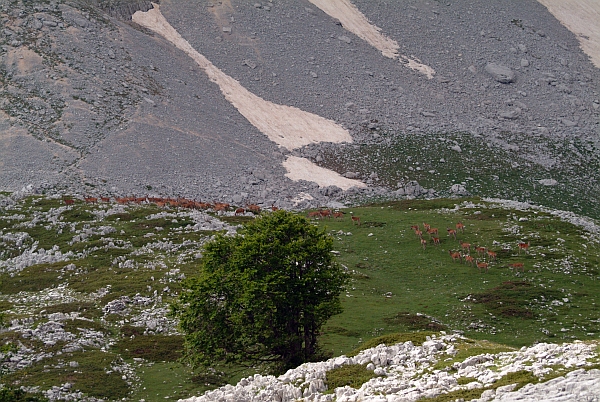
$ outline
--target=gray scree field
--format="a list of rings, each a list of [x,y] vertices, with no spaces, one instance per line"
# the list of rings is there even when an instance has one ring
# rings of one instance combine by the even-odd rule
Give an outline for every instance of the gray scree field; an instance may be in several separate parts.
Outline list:
[[[380,196],[399,195],[443,195],[449,188],[419,188],[409,173],[396,184],[383,183],[376,172],[349,168],[347,161],[335,170],[330,158],[342,161],[358,146],[432,135],[442,139],[455,132],[482,143],[481,154],[500,152],[510,162],[513,157],[533,169],[563,169],[566,176],[558,182],[570,193],[589,189],[591,205],[599,192],[598,173],[584,167],[596,165],[600,143],[600,107],[598,57],[596,52],[597,28],[593,26],[594,2],[578,2],[566,10],[554,1],[447,1],[287,0],[255,2],[223,0],[161,1],[159,6],[146,1],[71,0],[30,2],[1,0],[0,5],[0,190],[17,191],[27,186],[36,191],[105,195],[158,194],[238,203],[274,203],[283,207],[320,205],[349,196]],[[184,42],[211,66],[212,75],[186,52],[139,18],[159,12]],[[229,89],[246,91],[245,110],[240,109],[240,99]],[[535,177],[542,187],[557,184],[553,177]],[[294,113],[316,118],[312,123],[291,118]],[[579,6],[586,11],[577,18],[567,14]],[[460,195],[466,184],[457,183],[452,192]],[[215,77],[227,77],[229,88]],[[448,148],[463,152],[458,142]],[[323,162],[322,152],[329,154],[329,164]],[[462,153],[466,164],[473,155]],[[565,166],[583,166],[583,172]],[[421,189],[407,193],[407,187]]]

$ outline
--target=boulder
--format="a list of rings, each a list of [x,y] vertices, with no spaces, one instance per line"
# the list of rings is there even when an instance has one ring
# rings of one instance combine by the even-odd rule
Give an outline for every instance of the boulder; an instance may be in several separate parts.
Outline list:
[[[485,70],[492,78],[498,82],[507,84],[515,81],[516,76],[514,72],[509,68],[505,66],[494,63],[489,63],[485,66]]]

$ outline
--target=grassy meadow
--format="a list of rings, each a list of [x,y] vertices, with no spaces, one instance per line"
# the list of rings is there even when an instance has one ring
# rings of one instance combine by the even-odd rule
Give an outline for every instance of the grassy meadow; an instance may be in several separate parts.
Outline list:
[[[317,164],[343,174],[349,171],[356,172],[365,179],[376,172],[373,184],[393,189],[410,180],[417,180],[423,187],[436,189],[440,196],[447,196],[452,185],[461,182],[473,196],[513,199],[559,209],[565,209],[600,220],[600,184],[597,173],[600,169],[600,153],[597,145],[572,138],[552,139],[501,132],[494,140],[461,132],[406,134],[382,131],[378,143],[352,144],[345,146],[342,152],[333,148],[320,151],[321,160]],[[525,149],[534,149],[542,157],[532,158]]]
[[[196,274],[202,246],[215,233],[254,218],[147,205],[87,204],[79,200],[67,207],[61,197],[29,197],[0,209],[0,305],[4,315],[4,328],[0,333],[2,367],[0,382],[13,386],[24,386],[47,390],[68,383],[85,395],[97,398],[156,401],[197,395],[223,380],[213,372],[196,372],[178,363],[183,339],[168,314],[169,304],[181,290],[180,279]],[[596,235],[540,209],[520,210],[475,198],[467,199],[409,200],[343,209],[344,217],[312,221],[332,234],[339,262],[351,272],[352,280],[342,298],[344,312],[332,318],[324,327],[321,340],[323,349],[333,355],[347,354],[381,341],[422,340],[427,333],[459,331],[475,342],[467,348],[469,354],[509,350],[538,342],[559,342],[599,339],[600,329],[596,300],[600,291],[600,241]],[[460,241],[497,252],[486,273],[450,257],[449,251],[462,251]],[[425,233],[425,248],[410,226],[418,225],[422,230],[424,222],[439,230],[440,245],[435,245]],[[31,352],[20,367],[10,359],[24,348]],[[27,265],[25,255],[47,256],[47,262]],[[446,231],[460,221],[466,227],[453,238]],[[227,371],[231,382],[250,373],[246,370]],[[508,265],[523,262],[523,272],[517,272]],[[518,242],[530,243],[529,250],[519,252]],[[354,224],[350,216],[360,217],[360,225]]]

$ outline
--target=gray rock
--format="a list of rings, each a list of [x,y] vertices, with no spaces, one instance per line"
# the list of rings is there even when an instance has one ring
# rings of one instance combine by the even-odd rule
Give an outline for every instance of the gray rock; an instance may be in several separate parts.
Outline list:
[[[503,119],[514,120],[518,118],[521,114],[521,109],[519,108],[515,108],[514,110],[506,111],[502,111],[498,113],[498,116]]]
[[[452,195],[462,196],[466,196],[470,195],[470,194],[462,184],[453,184],[450,189],[450,193],[454,194]]]
[[[542,179],[537,181],[539,182],[539,183],[545,186],[554,186],[558,184],[558,182],[554,179]]]
[[[502,83],[509,83],[514,82],[516,77],[514,72],[509,68],[505,66],[494,63],[489,63],[485,66],[485,70],[495,81]]]

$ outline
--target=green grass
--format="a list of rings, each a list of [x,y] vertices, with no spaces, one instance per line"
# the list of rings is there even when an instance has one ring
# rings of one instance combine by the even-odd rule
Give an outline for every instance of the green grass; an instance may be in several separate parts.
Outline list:
[[[472,340],[456,343],[457,355],[440,360],[432,369],[451,370],[452,364],[474,355],[509,351],[538,342],[559,342],[597,339],[600,332],[596,305],[600,288],[600,243],[594,242],[584,230],[541,211],[509,211],[475,197],[467,199],[408,200],[344,209],[344,219],[314,221],[332,233],[339,262],[350,270],[351,281],[341,299],[345,311],[329,320],[322,329],[321,345],[324,355],[354,355],[367,348],[410,341],[417,346],[441,331],[461,331]],[[199,245],[214,232],[188,232],[185,228],[194,222],[186,217],[147,219],[162,210],[150,205],[127,206],[124,213],[97,220],[93,210],[107,209],[107,205],[89,205],[79,202],[63,213],[58,225],[40,219],[32,229],[21,224],[50,209],[64,206],[63,200],[30,197],[0,212],[4,215],[24,214],[23,221],[0,219],[0,230],[7,232],[27,231],[31,237],[20,250],[7,242],[4,258],[18,255],[35,243],[46,250],[57,244],[63,253],[74,251],[83,255],[64,262],[31,266],[15,274],[0,273],[0,311],[15,310],[6,319],[34,317],[34,327],[47,321],[50,313],[76,314],[83,319],[64,319],[64,330],[80,337],[85,330],[99,331],[115,342],[106,353],[87,346],[83,352],[59,355],[2,379],[7,384],[40,385],[43,389],[73,381],[89,396],[101,398],[155,401],[187,397],[261,371],[236,367],[215,367],[215,371],[196,371],[177,363],[182,347],[180,335],[144,334],[144,330],[129,323],[144,307],[131,304],[125,314],[105,314],[103,306],[121,297],[160,295],[165,308],[181,290],[179,275],[191,276],[197,272]],[[499,255],[487,274],[450,259],[448,250],[460,250],[459,240],[494,250]],[[68,302],[49,301],[31,306],[24,306],[19,292],[44,292],[61,284],[67,284],[75,299]],[[60,342],[48,349],[39,341],[11,331],[0,333],[0,343],[5,351],[20,345],[57,352],[66,345]],[[74,234],[70,222],[78,229],[110,225],[117,230],[107,236],[118,248],[104,248],[108,241],[97,235],[69,246]],[[425,222],[440,229],[441,245],[436,247],[430,242],[424,250],[410,227]],[[131,391],[108,366],[122,358],[134,367],[140,381]],[[170,252],[140,250],[142,246],[160,241],[190,244]],[[446,229],[461,221],[467,229],[456,240],[446,235]],[[339,373],[340,381],[367,381],[372,372],[355,374]],[[457,392],[454,399],[480,396],[481,390]],[[255,218],[250,217],[219,217],[235,225]],[[519,254],[515,245],[521,241],[532,243],[529,252]],[[531,380],[525,373],[502,380],[520,383]],[[515,273],[508,264],[523,261],[526,272]],[[76,360],[80,365],[70,377],[65,363]],[[569,370],[557,366],[543,381]],[[349,215],[361,216],[362,226],[352,225]],[[135,261],[134,268],[118,268],[118,262]],[[476,206],[454,208],[466,201]],[[108,294],[92,296],[101,289],[108,289]],[[172,269],[180,270],[175,276],[166,274]],[[73,262],[75,268],[64,268]]]
[[[597,271],[600,261],[597,244],[585,240],[586,248],[582,246],[582,229],[546,214],[529,211],[515,211],[489,206],[476,198],[468,201],[482,204],[480,208],[463,208],[455,212],[437,208],[452,209],[464,200],[444,200],[397,202],[347,209],[345,219],[317,221],[334,235],[340,263],[351,269],[353,278],[346,295],[342,297],[344,312],[329,321],[328,327],[345,329],[346,335],[339,331],[324,332],[323,346],[337,355],[347,353],[369,339],[388,333],[443,328],[463,331],[466,336],[518,347],[536,342],[594,338],[599,331],[594,312],[600,288]],[[485,247],[498,253],[497,261],[491,261],[489,273],[481,273],[475,268],[450,260],[448,250],[461,251],[459,241]],[[425,222],[440,229],[441,246],[435,246],[430,242],[424,251],[410,227]],[[466,228],[456,241],[445,233],[448,227],[454,228],[460,220]],[[364,222],[385,222],[385,225],[353,225],[348,217],[351,211]],[[516,246],[519,241],[531,241],[530,252],[519,254]],[[517,262],[524,262],[525,272],[516,273],[508,265]],[[519,233],[514,235],[504,229],[519,225]],[[565,269],[565,259],[569,259],[571,268]],[[428,328],[429,324],[441,327]]]
[[[3,275],[0,284],[0,293],[5,294],[14,294],[22,291],[29,292],[35,292],[43,290],[50,287],[55,287],[64,282],[58,276],[57,272],[69,262],[59,262],[52,264],[42,264],[31,266],[13,276]]]
[[[118,355],[99,351],[85,351],[87,352],[69,353],[60,355],[43,361],[16,373],[5,375],[3,379],[5,383],[29,386],[37,385],[44,389],[49,389],[53,386],[60,386],[66,382],[72,383],[75,390],[79,390],[89,396],[111,400],[121,399],[129,396],[130,390],[126,382],[121,378],[122,374],[117,371],[111,370],[111,364],[118,359]],[[70,362],[77,362],[77,367],[72,367]]]
[[[138,358],[142,358],[148,361],[157,362],[176,362],[182,357],[183,343],[183,336],[146,335],[135,333],[120,340],[115,346],[116,350],[126,359]]]
[[[475,137],[468,133],[420,133],[419,135],[381,132],[383,142],[367,144],[353,144],[342,149],[322,149],[319,165],[343,174],[348,171],[357,172],[363,177],[367,177],[374,171],[380,179],[374,183],[394,189],[398,187],[397,183],[416,179],[424,188],[434,188],[446,196],[452,184],[465,183],[468,191],[477,196],[505,198],[538,203],[552,208],[565,209],[600,219],[598,203],[600,196],[600,186],[591,172],[600,172],[600,151],[590,143],[571,139],[537,139],[528,146],[544,147],[560,162],[553,168],[536,164],[514,152],[497,147],[490,147],[483,137]],[[501,132],[500,139],[509,143],[523,144],[524,139],[507,132]],[[554,186],[542,186],[538,180],[552,177],[559,183]],[[461,153],[450,148],[455,145],[460,145]]]
[[[367,370],[365,365],[353,364],[351,365],[343,365],[340,367],[330,370],[326,372],[326,380],[325,382],[328,388],[328,393],[334,392],[336,388],[340,387],[349,386],[356,389],[360,388],[363,384],[373,378],[377,377],[372,370]]]
[[[515,351],[516,349],[504,345],[491,342],[484,340],[468,340],[454,344],[457,352],[453,357],[438,361],[433,367],[433,370],[441,370],[450,367],[457,362],[461,362],[470,357],[485,354],[497,354],[499,353]]]

